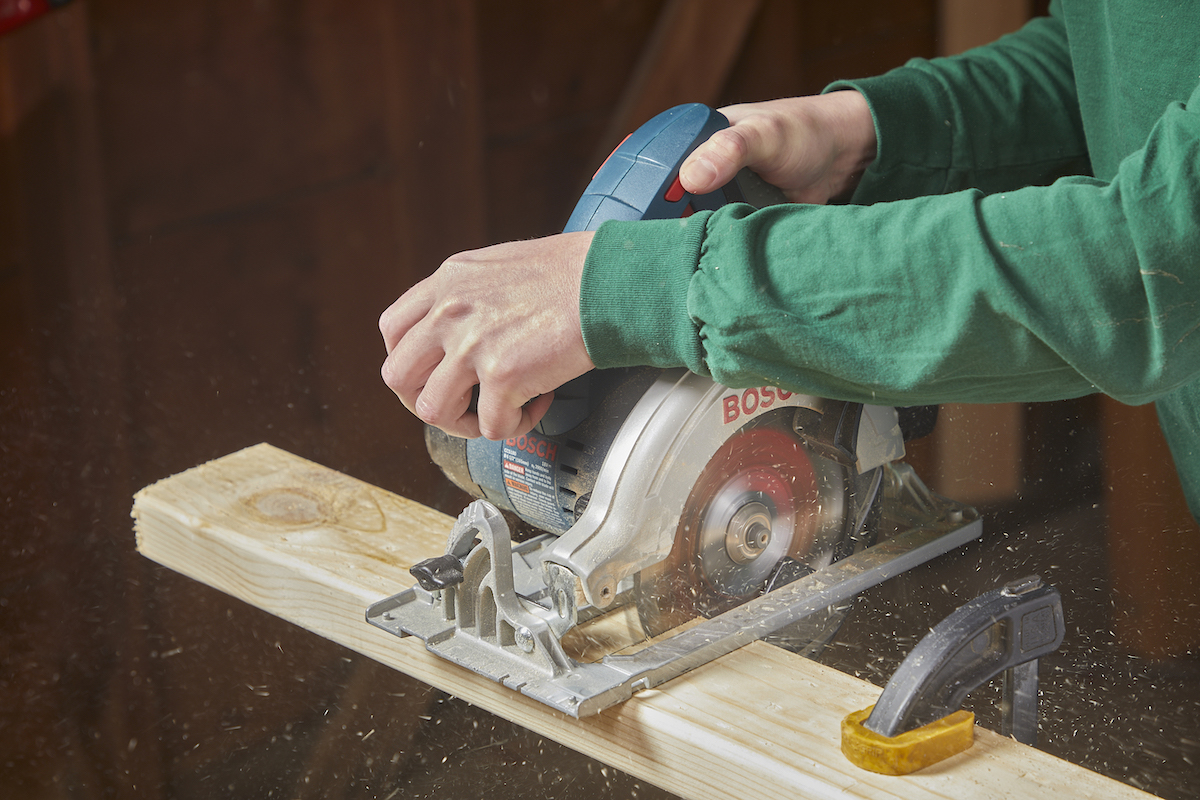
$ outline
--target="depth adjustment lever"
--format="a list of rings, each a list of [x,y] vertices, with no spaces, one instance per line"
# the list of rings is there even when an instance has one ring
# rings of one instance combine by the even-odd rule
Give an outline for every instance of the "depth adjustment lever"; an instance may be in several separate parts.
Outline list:
[[[409,571],[423,589],[430,592],[444,589],[462,583],[464,579],[463,564],[462,559],[452,554],[449,553],[427,559],[411,567]]]

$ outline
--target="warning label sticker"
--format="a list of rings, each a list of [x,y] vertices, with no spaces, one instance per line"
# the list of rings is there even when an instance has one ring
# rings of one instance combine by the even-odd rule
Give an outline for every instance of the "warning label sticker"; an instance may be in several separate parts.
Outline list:
[[[512,505],[522,517],[545,529],[560,532],[568,527],[558,501],[554,467],[558,444],[554,442],[531,434],[527,434],[505,440],[502,449],[502,465],[508,498]]]

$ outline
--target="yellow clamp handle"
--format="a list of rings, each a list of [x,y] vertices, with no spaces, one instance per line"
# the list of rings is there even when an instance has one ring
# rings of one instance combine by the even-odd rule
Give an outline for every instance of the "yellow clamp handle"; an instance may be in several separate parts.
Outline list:
[[[974,740],[974,716],[970,711],[960,710],[920,727],[889,738],[862,725],[872,711],[872,706],[845,716],[841,726],[841,750],[850,762],[863,769],[886,775],[905,775],[931,765],[970,748]]]

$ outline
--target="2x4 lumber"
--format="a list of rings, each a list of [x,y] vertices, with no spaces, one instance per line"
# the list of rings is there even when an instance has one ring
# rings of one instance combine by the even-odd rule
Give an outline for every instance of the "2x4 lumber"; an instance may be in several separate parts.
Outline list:
[[[797,797],[812,798],[904,798],[908,800],[1022,798],[1145,798],[1149,795],[980,728],[973,748],[923,772],[900,778],[877,775],[852,766],[839,751],[840,720],[875,701],[880,690],[867,683],[766,644],[757,642],[593,717],[573,719],[429,653],[417,638],[399,639],[364,622],[365,606],[412,584],[407,567],[442,550],[452,519],[424,506],[267,445],[257,445],[153,484],[136,495],[133,511],[138,550],[151,559],[626,772],[687,798]]]

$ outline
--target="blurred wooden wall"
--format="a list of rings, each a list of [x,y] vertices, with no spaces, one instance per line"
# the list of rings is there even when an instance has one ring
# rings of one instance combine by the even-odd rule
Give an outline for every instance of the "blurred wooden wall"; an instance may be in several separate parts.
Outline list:
[[[699,99],[717,103],[816,91],[832,78],[874,73],[936,48],[934,0],[854,0],[839,4],[777,0],[748,3],[739,37],[716,71],[703,69],[709,52],[682,48],[675,20],[692,5],[723,14],[724,3],[410,0],[214,0],[197,4],[144,0],[78,0],[0,40],[0,444],[4,510],[0,569],[0,783],[12,797],[212,797],[219,778],[239,781],[241,796],[327,796],[330,781],[347,797],[365,763],[403,765],[403,751],[425,693],[408,681],[137,557],[128,518],[131,494],[149,482],[263,439],[451,512],[462,500],[428,463],[419,429],[380,382],[377,316],[395,297],[454,252],[496,240],[551,233],[561,226],[623,109]],[[665,84],[653,65],[681,63],[705,79]],[[367,720],[382,731],[363,746]]]
[[[719,104],[817,91],[834,78],[868,75],[939,50],[937,0],[603,0],[589,4],[545,0],[216,0],[182,4],[149,0],[78,0],[0,40],[0,662],[0,787],[16,798],[277,796],[362,797],[406,765],[405,752],[428,694],[414,682],[147,562],[135,553],[128,515],[132,493],[145,484],[261,440],[454,513],[464,500],[430,465],[418,426],[381,384],[377,316],[393,299],[454,252],[495,241],[554,233],[606,149],[653,110],[689,100]],[[1022,483],[1053,483],[1064,467],[1045,456],[1094,423],[1087,408],[1069,430],[1060,413],[1037,409],[1022,417]],[[973,451],[974,468],[984,475],[997,466]]]

